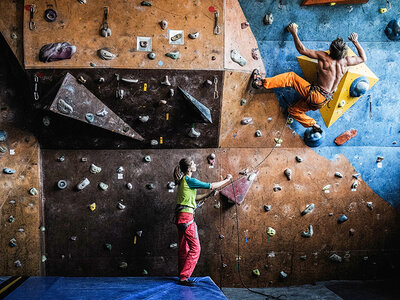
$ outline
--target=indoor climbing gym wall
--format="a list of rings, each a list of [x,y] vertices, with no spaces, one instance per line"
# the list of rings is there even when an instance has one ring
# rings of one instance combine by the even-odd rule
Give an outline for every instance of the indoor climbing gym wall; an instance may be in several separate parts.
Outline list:
[[[316,2],[299,0],[253,1],[242,0],[146,1],[51,1],[27,0],[22,3],[0,3],[0,27],[2,35],[0,80],[1,88],[0,160],[3,172],[0,178],[1,237],[2,249],[0,274],[64,276],[177,276],[177,231],[173,221],[177,190],[173,180],[173,169],[182,157],[191,157],[199,167],[194,177],[206,182],[220,181],[231,173],[234,179],[217,194],[198,204],[196,219],[202,252],[193,276],[210,276],[219,287],[260,287],[285,286],[337,279],[375,279],[388,277],[400,268],[400,227],[399,220],[400,193],[398,87],[398,42],[387,37],[385,27],[400,14],[398,4],[387,7],[386,1],[357,1],[364,4],[310,5]],[[295,21],[306,47],[327,51],[331,40],[357,32],[368,57],[366,62],[346,73],[329,107],[308,113],[321,125],[323,131],[314,147],[308,146],[304,128],[287,114],[287,109],[299,96],[289,89],[253,89],[250,76],[256,67],[264,77],[292,71],[309,80],[315,77],[316,63],[298,54],[286,26]],[[358,53],[349,41],[349,54]]]

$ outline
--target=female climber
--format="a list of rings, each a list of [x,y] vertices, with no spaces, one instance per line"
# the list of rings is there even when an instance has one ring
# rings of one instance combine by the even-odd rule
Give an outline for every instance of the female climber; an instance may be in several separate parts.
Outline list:
[[[189,286],[194,286],[193,281],[188,280],[193,272],[199,258],[201,249],[197,230],[197,226],[194,220],[194,212],[196,208],[196,200],[203,200],[210,196],[216,194],[213,192],[202,195],[196,195],[198,188],[214,190],[231,181],[232,175],[228,174],[224,180],[219,182],[209,183],[202,182],[192,177],[192,173],[196,171],[196,165],[192,159],[184,158],[179,161],[179,165],[174,168],[174,178],[175,182],[178,186],[177,193],[176,220],[175,222],[177,226],[179,239],[178,250],[178,265],[179,279],[178,284]]]

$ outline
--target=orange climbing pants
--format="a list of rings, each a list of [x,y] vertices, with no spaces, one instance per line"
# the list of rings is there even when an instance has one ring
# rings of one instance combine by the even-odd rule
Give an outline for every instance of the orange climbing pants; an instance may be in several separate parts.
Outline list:
[[[304,127],[310,127],[317,123],[313,118],[306,115],[305,112],[318,109],[322,107],[326,104],[327,100],[321,93],[316,90],[312,90],[310,93],[311,84],[293,72],[288,72],[270,78],[266,78],[262,79],[264,88],[268,89],[275,88],[286,87],[290,87],[294,89],[301,95],[301,99],[296,103],[288,108],[288,111],[292,117],[300,123]]]
[[[178,236],[179,240],[178,249],[178,271],[180,280],[184,280],[188,279],[192,274],[194,270],[200,255],[201,248],[197,230],[197,226],[193,219],[193,214],[184,212],[178,213],[176,222],[178,229]],[[186,228],[182,228],[181,224],[189,224]]]

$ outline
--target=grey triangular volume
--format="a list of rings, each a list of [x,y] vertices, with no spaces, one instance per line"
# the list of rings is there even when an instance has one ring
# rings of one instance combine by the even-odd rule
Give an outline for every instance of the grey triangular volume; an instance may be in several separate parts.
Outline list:
[[[212,123],[212,119],[210,110],[204,105],[197,100],[191,95],[178,86],[179,91],[183,94],[185,99],[186,99],[192,104],[196,111],[198,111],[200,114],[205,123]]]
[[[117,115],[112,111],[83,85],[78,82],[75,77],[68,73],[67,73],[64,78],[60,87],[49,109],[50,110],[55,113],[81,121],[89,124],[98,127],[135,139],[141,141],[145,140],[143,138]]]

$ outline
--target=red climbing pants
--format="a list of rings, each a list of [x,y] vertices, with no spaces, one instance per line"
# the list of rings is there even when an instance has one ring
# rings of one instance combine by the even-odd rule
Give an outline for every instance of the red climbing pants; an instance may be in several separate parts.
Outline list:
[[[197,229],[197,225],[193,222],[184,229],[182,224],[186,224],[193,220],[193,214],[189,213],[181,212],[177,214],[177,223],[179,240],[178,249],[178,269],[180,280],[184,280],[189,279],[193,272],[199,258],[201,249]]]
[[[288,111],[292,117],[296,120],[304,127],[312,127],[317,122],[312,118],[304,113],[310,110],[315,110],[317,109],[312,107],[305,101],[307,100],[317,106],[321,104],[319,108],[323,107],[323,103],[326,102],[326,98],[323,95],[316,91],[309,92],[310,88],[310,83],[305,80],[293,72],[288,72],[270,78],[266,78],[262,79],[263,83],[263,86],[267,89],[285,87],[290,87],[294,89],[301,95],[301,99],[294,105],[289,107]]]

